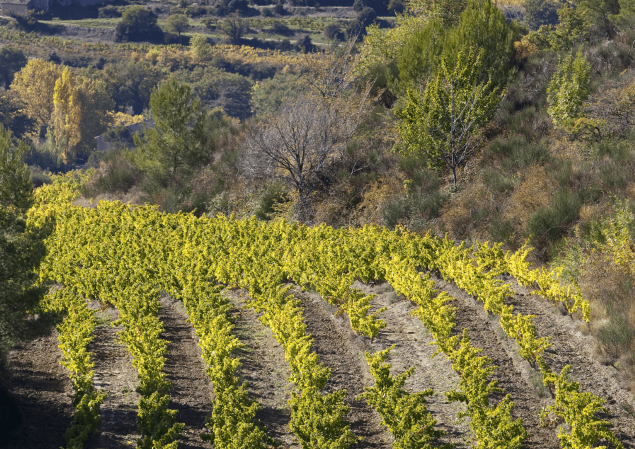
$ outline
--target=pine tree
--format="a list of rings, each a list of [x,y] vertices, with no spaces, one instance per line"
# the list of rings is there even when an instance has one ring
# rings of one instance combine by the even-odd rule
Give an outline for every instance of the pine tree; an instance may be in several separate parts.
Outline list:
[[[610,17],[620,31],[631,30],[635,28],[635,0],[619,0],[619,13],[615,14]]]
[[[400,49],[398,58],[399,78],[411,89],[439,69],[441,60],[445,60],[447,64],[453,64],[458,53],[472,46],[481,55],[483,62],[482,79],[492,76],[494,84],[501,87],[506,84],[511,71],[509,61],[513,54],[514,26],[508,25],[502,12],[489,0],[469,0],[467,7],[460,15],[456,26],[449,29],[443,19],[431,19],[423,26],[416,30]]]
[[[33,202],[33,191],[29,168],[22,162],[29,145],[22,141],[16,148],[12,142],[11,133],[0,124],[0,370],[2,366],[1,360],[25,326],[24,318],[28,309],[33,307],[40,298],[41,290],[32,286],[37,277],[37,267],[41,258],[44,254],[44,250],[39,233],[44,232],[39,229],[31,229],[24,218],[24,215]]]
[[[598,31],[606,37],[610,39],[614,38],[616,34],[616,28],[612,18],[620,12],[620,5],[618,0],[577,0],[574,2],[580,11],[588,24],[597,28]]]
[[[173,77],[153,91],[150,100],[150,106],[155,124],[155,129],[146,129],[144,139],[135,134],[134,140],[138,150],[137,155],[131,155],[138,165],[156,173],[161,176],[167,175],[173,178],[182,171],[197,164],[205,156],[199,137],[205,116],[199,97],[193,98],[190,86],[185,84],[179,84]]]

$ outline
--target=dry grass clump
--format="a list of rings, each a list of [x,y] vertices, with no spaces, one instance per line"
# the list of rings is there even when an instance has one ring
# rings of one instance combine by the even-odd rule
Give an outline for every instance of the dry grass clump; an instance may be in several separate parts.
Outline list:
[[[355,187],[352,183],[344,181],[339,183],[328,190],[320,199],[316,201],[313,207],[313,221],[316,223],[327,223],[336,227],[348,225],[350,220],[352,205],[356,195]]]
[[[591,302],[592,309],[591,330],[601,343],[600,356],[603,363],[610,364],[617,364],[625,373],[631,373],[631,380],[635,380],[635,283],[628,270],[619,266],[599,252],[593,252],[587,259],[579,281],[584,297]]]
[[[492,214],[495,207],[492,196],[488,194],[487,189],[482,185],[473,185],[467,190],[456,195],[454,199],[443,207],[441,211],[441,221],[444,231],[447,231],[453,239],[463,239],[469,236],[479,237],[483,236],[488,222],[487,218]]]
[[[554,193],[558,187],[557,183],[544,167],[535,165],[529,168],[523,175],[522,181],[507,200],[507,206],[503,214],[504,219],[510,222],[516,231],[520,234],[524,232],[525,226],[532,214],[540,208],[548,206]]]
[[[395,171],[391,171],[386,175],[368,184],[362,192],[361,200],[351,217],[352,224],[362,226],[368,224],[378,224],[384,222],[384,209],[387,204],[395,199],[404,195],[405,189],[400,175]]]

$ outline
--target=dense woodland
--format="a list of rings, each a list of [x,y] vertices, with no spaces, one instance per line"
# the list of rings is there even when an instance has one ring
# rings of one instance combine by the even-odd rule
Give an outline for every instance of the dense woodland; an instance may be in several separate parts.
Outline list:
[[[166,213],[188,212],[213,217],[220,214],[270,221],[283,218],[313,226],[323,222],[336,228],[374,224],[469,242],[492,241],[512,250],[531,245],[531,263],[559,270],[563,284],[577,284],[592,307],[590,324],[582,330],[598,338],[597,358],[626,373],[635,373],[635,77],[635,0],[512,1],[468,0],[337,0],[211,0],[171,3],[120,0],[88,7],[70,6],[0,19],[0,285],[0,355],[29,330],[32,322],[22,319],[44,293],[34,282],[47,228],[29,229],[24,222],[34,188],[51,182],[50,175],[78,169],[90,175],[76,203],[87,206],[102,199],[156,205]],[[97,150],[98,135],[106,148]]]

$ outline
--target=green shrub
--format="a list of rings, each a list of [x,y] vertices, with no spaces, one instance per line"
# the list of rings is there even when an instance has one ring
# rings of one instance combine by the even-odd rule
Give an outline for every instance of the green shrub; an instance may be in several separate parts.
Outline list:
[[[114,153],[105,158],[104,162],[105,166],[105,172],[101,173],[98,177],[84,193],[92,196],[101,193],[117,193],[115,192],[126,193],[132,187],[139,182],[142,177],[142,173],[125,159],[121,153]]]
[[[116,6],[112,5],[108,5],[98,9],[99,12],[98,15],[99,18],[118,18],[122,16],[121,12],[119,10]]]
[[[391,201],[385,204],[382,212],[382,216],[385,224],[388,228],[393,229],[405,219],[409,210],[408,203],[406,198],[399,198],[399,199]]]
[[[510,192],[516,184],[516,180],[514,177],[508,176],[496,169],[490,169],[484,171],[482,177],[483,183],[489,188],[497,192],[506,193]]]
[[[537,163],[549,161],[549,152],[546,146],[541,143],[527,142],[526,137],[516,134],[514,134],[508,138],[498,138],[491,142],[486,151],[487,155],[502,157],[503,159],[501,163],[505,170],[514,171]]]
[[[511,244],[514,233],[514,229],[510,221],[501,219],[500,217],[496,217],[491,221],[490,228],[490,236],[494,242],[501,242],[505,244]]]
[[[35,170],[31,169],[31,173],[30,177],[33,184],[34,188],[40,187],[45,184],[51,184],[52,180],[48,174],[40,170]]]
[[[622,164],[618,164],[611,162],[600,165],[598,175],[604,186],[610,189],[617,188],[624,188],[627,184],[629,176],[629,170]]]
[[[631,158],[632,152],[632,146],[628,141],[607,139],[602,141],[594,148],[592,150],[595,155],[599,160],[607,156],[614,161],[619,162],[625,161]]]
[[[501,137],[494,140],[490,143],[486,150],[486,154],[505,157],[509,156],[516,147],[522,145],[526,145],[526,140],[524,137],[514,134],[508,138]]]
[[[556,159],[553,161],[553,165],[549,172],[562,188],[566,187],[571,177],[573,170],[572,164],[571,160]]]
[[[623,313],[617,312],[609,303],[607,310],[609,317],[608,323],[599,329],[598,336],[599,340],[603,343],[607,350],[615,356],[618,356],[628,350],[631,340],[634,336],[634,332],[628,320]]]
[[[164,37],[163,32],[157,23],[158,16],[152,11],[142,6],[136,5],[127,8],[122,15],[122,20],[117,24],[114,41],[118,42],[139,41],[162,42]]]
[[[403,158],[400,163],[402,169],[410,179],[408,183],[406,196],[396,199],[385,204],[382,214],[384,222],[389,228],[393,228],[398,224],[405,224],[414,229],[419,229],[425,221],[438,216],[439,212],[448,199],[448,195],[440,191],[441,181],[435,171],[427,169],[414,170],[417,166],[413,158]]]
[[[288,201],[286,194],[286,192],[282,186],[278,184],[269,185],[261,198],[259,207],[255,215],[259,220],[267,221],[271,219],[274,212],[275,214],[275,208],[276,204]]]
[[[544,250],[568,231],[569,225],[578,218],[581,201],[578,195],[566,189],[560,189],[553,197],[550,205],[539,209],[530,217],[527,223],[527,233],[532,236],[532,243],[536,248]]]
[[[326,25],[323,29],[322,33],[325,38],[336,41],[343,41],[345,38],[344,34],[341,29],[340,26],[334,23]]]
[[[191,18],[200,17],[205,15],[209,12],[207,8],[200,6],[188,6],[185,10],[185,14],[189,17]]]

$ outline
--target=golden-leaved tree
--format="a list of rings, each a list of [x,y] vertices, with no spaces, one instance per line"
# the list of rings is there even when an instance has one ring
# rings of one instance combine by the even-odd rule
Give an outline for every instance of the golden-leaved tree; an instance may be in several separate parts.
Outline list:
[[[51,120],[51,125],[53,126],[56,145],[61,151],[60,155],[63,163],[67,164],[71,161],[73,156],[72,151],[77,144],[81,141],[81,126],[82,106],[80,102],[78,88],[76,81],[68,68],[64,68],[61,77],[56,80],[53,97],[54,108]]]
[[[115,123],[115,114],[111,111],[115,108],[115,104],[107,90],[106,83],[102,80],[96,80],[83,77],[76,77],[76,97],[80,107],[80,124],[79,129],[81,134],[80,140],[73,150],[76,155],[86,155],[94,148],[95,142],[95,137],[103,133],[111,126]],[[132,118],[133,122],[126,125],[143,121],[137,116]]]
[[[59,160],[67,165],[73,163],[77,155],[86,155],[94,146],[94,138],[108,129],[114,118],[114,103],[106,88],[105,82],[75,75],[68,67],[59,66],[49,62],[36,59],[30,61],[14,78],[11,89],[18,94],[24,105],[24,113],[35,122],[37,128],[31,135],[37,140],[42,126],[51,127],[54,144]]]
[[[56,82],[62,74],[63,69],[56,64],[39,59],[32,59],[25,65],[20,72],[16,73],[13,81],[10,87],[13,91],[17,92],[24,104],[24,111],[28,117],[34,120],[37,126],[34,137],[37,138],[41,126],[48,126],[54,109],[53,98]]]

